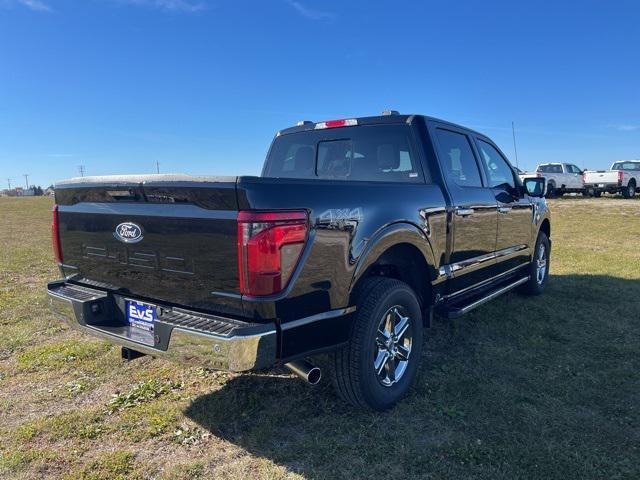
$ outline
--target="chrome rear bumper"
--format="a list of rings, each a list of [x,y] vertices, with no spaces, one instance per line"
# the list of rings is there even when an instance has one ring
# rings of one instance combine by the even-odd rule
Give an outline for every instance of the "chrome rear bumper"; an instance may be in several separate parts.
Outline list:
[[[158,316],[152,333],[127,325],[124,314],[125,296],[60,281],[48,283],[47,289],[52,310],[61,316],[71,327],[130,349],[154,356],[165,357],[176,361],[218,369],[237,372],[268,367],[276,363],[277,343],[275,323],[256,324],[157,305]]]

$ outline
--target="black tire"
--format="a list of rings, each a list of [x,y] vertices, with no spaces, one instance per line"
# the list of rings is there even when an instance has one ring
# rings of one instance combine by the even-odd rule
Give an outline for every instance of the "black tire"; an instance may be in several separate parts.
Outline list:
[[[329,360],[332,370],[332,378],[337,394],[345,401],[357,407],[381,411],[391,408],[407,394],[415,378],[421,360],[423,336],[423,327],[421,309],[416,295],[408,285],[398,280],[380,277],[365,280],[361,286],[349,344],[333,353]],[[396,382],[386,386],[382,384],[390,378],[381,379],[373,366],[377,356],[387,351],[378,344],[380,323],[394,307],[399,307],[409,317],[407,322],[410,326],[411,344],[404,369]],[[396,365],[400,367],[401,361],[394,357],[390,361],[382,362],[381,376],[388,375],[386,371]],[[402,322],[395,323],[391,318],[391,324],[397,325]],[[406,343],[402,343],[402,348],[406,349]]]
[[[597,191],[594,191],[593,196],[596,198],[600,198],[602,195],[602,193],[603,192],[595,190]]]
[[[626,188],[623,189],[622,192],[623,197],[627,199],[632,198],[635,196],[636,190],[636,185],[634,181],[630,181]]]
[[[520,290],[522,294],[531,295],[539,295],[543,292],[549,276],[550,258],[550,243],[546,233],[541,231],[539,232],[534,251],[533,256],[529,269],[529,280],[523,284]],[[543,246],[545,254],[545,268],[542,276],[539,275],[539,269],[538,256],[541,246]]]
[[[547,185],[547,189],[546,198],[551,199],[556,197],[557,192],[555,184],[552,182]]]

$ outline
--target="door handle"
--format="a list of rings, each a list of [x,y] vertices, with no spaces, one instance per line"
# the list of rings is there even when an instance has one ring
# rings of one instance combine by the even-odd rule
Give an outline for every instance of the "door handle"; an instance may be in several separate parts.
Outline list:
[[[512,207],[502,206],[501,206],[497,208],[497,211],[504,214],[509,213],[512,209]]]
[[[464,217],[468,216],[473,215],[474,211],[474,209],[472,208],[462,208],[458,207],[455,211],[456,215]]]

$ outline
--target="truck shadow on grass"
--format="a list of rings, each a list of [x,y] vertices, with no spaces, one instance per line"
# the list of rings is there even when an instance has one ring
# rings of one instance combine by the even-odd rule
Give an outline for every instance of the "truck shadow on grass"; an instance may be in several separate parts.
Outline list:
[[[197,398],[186,410],[186,415],[214,435],[305,478],[421,478],[430,477],[467,478],[599,478],[616,476],[637,478],[640,473],[640,452],[632,446],[640,443],[640,375],[640,325],[636,305],[620,299],[640,298],[640,281],[603,276],[569,275],[552,277],[544,296],[531,298],[510,294],[478,309],[454,324],[440,319],[429,332],[420,373],[410,396],[390,412],[377,413],[358,411],[336,398],[328,381],[312,389],[293,376],[252,374],[233,377],[219,391]]]

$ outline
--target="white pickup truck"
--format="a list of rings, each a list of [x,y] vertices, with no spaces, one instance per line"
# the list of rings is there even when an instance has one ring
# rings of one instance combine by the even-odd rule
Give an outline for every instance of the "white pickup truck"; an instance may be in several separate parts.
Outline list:
[[[535,172],[532,173],[526,172],[516,167],[514,167],[514,168],[516,172],[522,183],[527,178],[538,177],[539,175]]]
[[[584,175],[585,189],[596,197],[600,197],[603,192],[612,193],[622,193],[624,198],[633,198],[640,183],[640,160],[624,160],[614,162],[609,170],[585,171]]]
[[[583,172],[580,168],[573,164],[563,163],[544,163],[537,166],[535,173],[531,174],[526,173],[522,175],[526,177],[535,176],[546,178],[547,192],[547,197],[552,198],[556,196],[560,196],[566,193],[585,193],[583,178]]]

